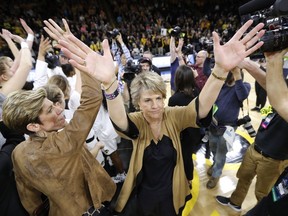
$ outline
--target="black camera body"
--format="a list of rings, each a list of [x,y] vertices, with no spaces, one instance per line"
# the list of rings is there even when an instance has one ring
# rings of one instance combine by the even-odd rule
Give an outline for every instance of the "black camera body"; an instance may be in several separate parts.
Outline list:
[[[256,136],[256,132],[251,123],[251,119],[249,115],[247,115],[242,118],[237,120],[237,126],[239,126],[243,125],[244,129],[247,131],[250,136],[250,137],[254,137]]]
[[[48,64],[48,66],[46,66],[50,69],[53,69],[57,67],[55,66],[59,66],[59,57],[53,53],[49,52],[47,54],[46,52],[45,58],[45,62],[49,63]]]
[[[181,28],[178,26],[174,27],[173,29],[169,29],[168,32],[170,35],[171,36],[177,38],[183,38],[185,37],[185,33],[181,32]]]
[[[239,8],[240,14],[248,9],[249,3],[252,8],[258,8],[263,5],[266,6],[266,9],[253,11],[247,14],[243,14],[241,17],[242,21],[245,22],[249,19],[251,19],[254,21],[253,26],[255,26],[260,22],[264,23],[264,28],[266,31],[264,35],[260,40],[264,42],[263,46],[260,49],[260,51],[265,52],[270,52],[282,50],[288,47],[288,0],[265,0],[268,2],[257,0],[249,2]],[[241,11],[242,8],[242,12]]]
[[[115,28],[116,29],[111,30],[113,31],[108,31],[106,32],[106,36],[109,38],[115,39],[119,34],[120,36],[120,31],[119,30]]]
[[[190,44],[186,45],[188,46],[183,46],[182,48],[182,52],[184,55],[188,55],[193,54],[195,53],[194,48],[194,46]]]
[[[139,65],[134,64],[132,60],[129,60],[126,64],[125,68],[124,66],[124,71],[123,78],[125,82],[130,82],[134,79],[136,75],[140,73],[142,69],[140,64],[137,64]]]

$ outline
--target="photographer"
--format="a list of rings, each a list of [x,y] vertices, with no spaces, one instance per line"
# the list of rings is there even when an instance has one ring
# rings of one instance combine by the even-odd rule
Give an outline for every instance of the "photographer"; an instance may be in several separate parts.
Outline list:
[[[254,143],[247,149],[241,165],[237,173],[238,181],[236,188],[230,198],[221,196],[217,196],[216,199],[221,205],[227,205],[236,211],[241,211],[241,206],[247,194],[252,181],[256,175],[255,196],[259,202],[263,197],[267,196],[277,179],[287,165],[288,153],[287,143],[288,135],[288,124],[277,112],[280,108],[276,106],[277,111],[273,108],[267,112],[267,116],[261,121]],[[277,97],[277,101],[285,97],[282,93],[271,90],[278,89],[279,83],[285,85],[283,79],[283,75],[275,78],[269,77],[269,72],[267,72],[267,83],[265,80],[265,73],[259,66],[259,65],[251,60],[245,59],[239,66],[247,70],[257,81],[264,89],[267,86],[269,96],[269,87],[271,88],[270,93],[274,91],[274,95],[278,95],[281,97]],[[277,64],[282,65],[279,61],[270,59],[272,60],[267,62],[267,71],[276,70],[283,73],[283,69],[278,67]],[[272,100],[272,105],[278,105],[277,103]],[[272,89],[270,83],[274,84]]]
[[[125,68],[124,69],[124,73],[122,77],[123,77],[125,83],[123,91],[123,97],[124,103],[126,107],[127,112],[134,112],[135,110],[131,100],[130,101],[131,96],[130,91],[130,86],[132,81],[138,74],[146,72],[154,72],[158,74],[157,72],[153,71],[152,62],[149,58],[148,58],[143,57],[138,60],[138,64],[136,65],[134,64],[132,60],[128,61]]]
[[[198,75],[196,78],[196,82],[201,91],[211,73],[211,59],[207,51],[203,50],[202,50],[197,53],[196,58],[195,64],[191,66],[193,69],[197,71]]]
[[[121,33],[116,29],[115,29],[111,32],[107,33],[108,38],[110,37],[112,40],[111,51],[114,57],[114,59],[117,63],[118,69],[117,79],[120,84],[121,90],[123,93],[124,85],[121,80],[122,80],[124,72],[125,72],[124,69],[128,61],[133,60],[133,59],[129,50],[123,41]]]
[[[146,58],[150,59],[152,63],[152,71],[156,72],[157,74],[161,75],[161,71],[160,70],[157,66],[153,65],[152,58],[153,60],[153,55],[150,51],[146,51],[143,53],[143,57]]]

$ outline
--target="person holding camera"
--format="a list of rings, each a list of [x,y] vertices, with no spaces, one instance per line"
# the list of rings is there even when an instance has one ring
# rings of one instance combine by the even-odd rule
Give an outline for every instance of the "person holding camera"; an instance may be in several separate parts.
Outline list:
[[[150,51],[146,51],[144,52],[142,57],[145,58],[147,58],[151,60],[152,64],[152,71],[156,72],[157,74],[161,75],[161,73],[160,69],[156,66],[154,65],[152,59],[153,61],[153,55]]]
[[[260,110],[264,107],[266,103],[267,95],[266,91],[255,79],[255,84],[256,102],[256,106],[251,109],[251,111],[255,111],[260,112]],[[265,66],[266,68],[266,63],[264,58],[260,59],[259,58],[259,63],[262,70],[265,71],[266,71]]]
[[[197,84],[201,91],[211,73],[211,58],[208,58],[208,53],[206,50],[202,50],[198,52],[196,56],[195,64],[191,66],[193,69],[197,71],[196,84],[197,82]]]
[[[276,107],[269,110],[261,122],[253,144],[249,146],[245,154],[241,165],[236,174],[238,181],[236,188],[230,197],[218,196],[215,199],[221,204],[229,207],[236,211],[241,211],[241,206],[247,194],[252,181],[256,175],[255,196],[259,202],[263,197],[267,196],[277,179],[288,164],[288,150],[287,146],[288,134],[288,123],[276,112],[282,108],[278,106],[279,102],[272,101]],[[247,70],[257,81],[263,88],[268,90],[268,97],[269,95],[269,86],[270,86],[270,91],[277,93],[273,89],[285,81],[279,79],[281,78],[276,78],[277,82],[272,86],[267,84],[273,82],[269,79],[275,80],[267,71],[267,81],[265,81],[265,72],[261,69],[257,63],[246,58],[239,66]],[[272,63],[267,61],[267,70],[278,70],[282,71],[282,75],[281,79],[283,79],[283,69],[281,69],[273,63],[273,68],[271,67]],[[283,101],[280,96],[284,96],[280,91],[277,100]],[[272,98],[276,98],[274,94]],[[278,59],[279,65],[281,65]]]
[[[228,142],[224,136],[228,126],[232,127],[235,131],[237,127],[237,122],[241,106],[243,101],[248,97],[251,87],[249,83],[243,81],[243,72],[237,67],[230,71],[224,84],[215,103],[214,107],[214,111],[213,120],[211,124],[208,129],[209,131],[209,143],[210,149],[213,154],[213,162],[212,166],[208,169],[207,173],[210,177],[206,185],[207,188],[210,189],[214,188],[217,184],[219,180],[226,161],[226,155],[228,151],[227,145],[227,141]],[[234,137],[232,137],[233,142]]]
[[[287,78],[284,82],[283,73],[283,66],[284,62],[283,59],[284,55],[288,52],[288,48],[279,51],[273,52],[266,52],[265,56],[267,63],[266,87],[269,100],[270,103],[281,117],[284,121],[288,122],[288,114],[287,109],[288,101],[288,97]],[[256,206],[246,213],[245,216],[286,216],[288,211],[287,203],[288,201],[287,187],[288,171],[288,167],[286,167],[270,191],[269,194],[256,204]],[[282,153],[287,155],[288,147],[283,145],[282,151],[285,151]],[[263,81],[265,83],[265,76]],[[273,137],[277,136],[273,134]],[[277,95],[277,97],[274,96]]]
[[[121,92],[123,92],[124,87],[124,83],[122,83],[123,75],[125,72],[125,70],[124,69],[128,61],[132,61],[133,59],[129,50],[125,44],[123,40],[122,35],[117,29],[115,29],[111,32],[113,33],[108,34],[112,39],[111,51],[117,64],[118,68],[117,79],[120,84],[121,88]]]

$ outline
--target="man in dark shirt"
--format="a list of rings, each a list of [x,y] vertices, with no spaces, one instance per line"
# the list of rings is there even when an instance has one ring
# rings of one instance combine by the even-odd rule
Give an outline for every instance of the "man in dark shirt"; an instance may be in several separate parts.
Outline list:
[[[241,207],[253,179],[257,175],[255,190],[255,194],[258,201],[267,196],[277,179],[284,170],[288,163],[288,150],[287,146],[288,132],[288,123],[280,116],[276,110],[272,108],[267,115],[262,121],[259,127],[254,143],[248,148],[241,165],[237,173],[238,181],[235,191],[232,194],[230,198],[221,196],[217,196],[216,199],[221,205],[227,205],[236,211],[241,211]],[[249,60],[242,62],[244,67],[262,86],[262,87],[266,89],[265,77],[265,72]]]

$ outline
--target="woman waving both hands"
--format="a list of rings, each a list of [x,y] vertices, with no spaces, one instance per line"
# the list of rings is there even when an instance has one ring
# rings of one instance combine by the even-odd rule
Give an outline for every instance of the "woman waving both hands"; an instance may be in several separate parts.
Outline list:
[[[89,73],[101,82],[108,105],[109,114],[120,136],[133,140],[133,150],[127,175],[116,204],[115,210],[126,215],[180,215],[185,205],[186,200],[191,196],[188,182],[186,178],[183,163],[179,133],[187,127],[197,127],[209,125],[211,120],[211,109],[230,70],[235,67],[246,57],[262,46],[263,42],[257,42],[264,35],[263,24],[259,24],[246,34],[244,34],[254,21],[250,20],[243,25],[225,45],[220,45],[220,39],[216,32],[213,33],[214,44],[215,64],[212,74],[207,81],[199,96],[183,107],[164,107],[164,101],[166,94],[166,86],[161,76],[150,72],[139,74],[131,83],[131,93],[133,105],[140,111],[126,114],[122,98],[119,93],[117,80],[114,72],[115,68],[107,40],[103,41],[104,55],[99,55],[71,34],[63,40],[58,40],[62,50],[69,58],[72,65],[82,71]],[[131,205],[138,206],[131,209]]]

